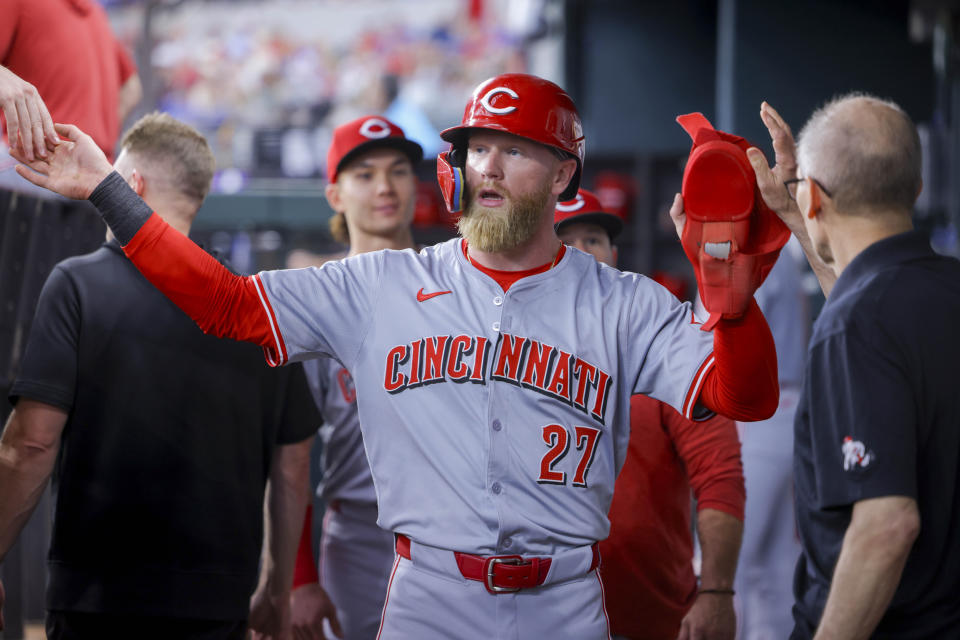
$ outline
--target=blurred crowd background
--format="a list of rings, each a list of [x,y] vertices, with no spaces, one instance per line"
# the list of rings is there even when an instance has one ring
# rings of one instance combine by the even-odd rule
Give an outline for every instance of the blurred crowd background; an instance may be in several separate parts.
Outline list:
[[[568,89],[584,115],[587,144],[585,183],[628,223],[620,248],[623,267],[672,279],[681,298],[690,294],[690,274],[674,240],[666,211],[679,182],[689,141],[672,119],[684,112],[701,111],[718,126],[745,135],[769,152],[769,143],[756,115],[761,99],[770,100],[797,129],[815,107],[838,92],[862,89],[898,101],[922,127],[929,156],[927,190],[917,209],[940,250],[956,254],[960,197],[947,179],[958,163],[956,47],[953,36],[956,9],[949,2],[844,0],[775,7],[752,0],[637,2],[630,0],[151,0],[104,0],[116,33],[136,56],[145,96],[128,121],[157,108],[197,126],[213,144],[219,166],[213,192],[197,221],[195,235],[232,255],[233,262],[245,271],[284,266],[295,251],[337,252],[325,226],[331,212],[322,196],[325,156],[333,126],[366,113],[383,113],[401,125],[426,151],[415,223],[419,242],[448,238],[453,228],[435,189],[433,157],[445,147],[437,132],[459,120],[471,89],[489,76],[508,71],[530,72],[552,79]]]
[[[211,141],[218,164],[213,186],[190,235],[223,254],[243,273],[294,265],[300,253],[336,255],[344,249],[331,238],[327,224],[332,213],[323,195],[326,153],[334,126],[366,113],[382,113],[401,125],[425,150],[414,223],[415,241],[425,244],[449,238],[456,232],[435,185],[435,155],[446,148],[438,132],[459,122],[470,91],[483,80],[503,72],[529,72],[551,79],[569,91],[583,116],[587,147],[583,186],[596,192],[606,208],[626,221],[618,242],[620,268],[652,275],[682,299],[691,299],[696,286],[667,212],[680,183],[691,140],[675,122],[675,116],[699,110],[719,128],[749,138],[772,159],[769,138],[757,114],[762,100],[770,101],[797,131],[816,107],[835,95],[859,89],[898,102],[919,126],[924,152],[924,189],[915,209],[915,225],[929,231],[935,250],[960,257],[960,4],[955,0],[811,0],[789,3],[743,0],[104,0],[115,33],[135,56],[144,96],[125,124],[158,109],[197,127]],[[6,219],[0,262],[24,270],[36,292],[54,263],[63,256],[90,251],[103,241],[100,223],[87,235],[44,210]],[[0,354],[19,348],[33,308],[11,278],[0,289]],[[42,578],[27,575],[22,609],[35,619],[42,605]],[[24,536],[25,556],[40,558],[45,552],[43,539]],[[814,315],[822,299],[815,278],[809,273],[805,286]],[[0,389],[12,380],[11,373],[0,371]]]

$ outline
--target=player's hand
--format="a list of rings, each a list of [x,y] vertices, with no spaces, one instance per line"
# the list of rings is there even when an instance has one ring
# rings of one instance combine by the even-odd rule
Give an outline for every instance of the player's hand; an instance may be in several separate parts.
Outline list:
[[[55,130],[53,121],[42,99],[34,86],[20,78],[9,70],[0,65],[0,106],[6,119],[9,145],[11,149],[20,148],[24,151],[27,159],[31,161],[37,156],[47,157],[47,142],[54,145],[60,141]]]
[[[736,633],[736,617],[734,609],[732,595],[712,594],[700,594],[691,608],[681,622],[681,628],[677,640],[733,640]]]
[[[73,199],[86,199],[107,175],[113,171],[113,167],[92,138],[73,125],[65,125],[57,123],[54,128],[64,139],[58,144],[48,146],[48,153],[46,157],[31,160],[22,149],[10,149],[11,156],[23,164],[17,165],[16,170],[18,174],[34,184]]]
[[[686,216],[682,197],[681,193],[677,193],[669,211],[670,217],[676,227],[677,235],[682,238],[682,234],[685,223]]]
[[[770,134],[775,156],[775,166],[770,168],[762,152],[754,147],[747,151],[748,158],[755,172],[760,193],[768,207],[773,210],[794,233],[803,229],[803,225],[800,212],[795,201],[790,198],[784,182],[796,177],[797,167],[796,145],[790,128],[775,109],[764,101],[761,106],[760,117]]]
[[[290,624],[290,595],[289,591],[272,592],[263,582],[257,588],[250,601],[250,613],[248,622],[251,640],[290,640],[292,636]]]
[[[318,583],[311,583],[300,586],[291,593],[291,617],[294,640],[331,640],[324,635],[323,619],[328,620],[333,634],[338,638],[342,638],[343,633],[338,620],[336,609],[326,593]]]

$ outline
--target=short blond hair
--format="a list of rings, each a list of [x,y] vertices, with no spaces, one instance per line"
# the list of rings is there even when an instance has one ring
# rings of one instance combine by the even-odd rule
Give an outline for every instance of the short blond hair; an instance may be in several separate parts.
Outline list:
[[[195,202],[199,208],[209,191],[215,168],[215,159],[207,141],[196,129],[164,113],[154,112],[141,117],[124,135],[121,144],[121,149],[164,172],[171,185],[184,196]]]

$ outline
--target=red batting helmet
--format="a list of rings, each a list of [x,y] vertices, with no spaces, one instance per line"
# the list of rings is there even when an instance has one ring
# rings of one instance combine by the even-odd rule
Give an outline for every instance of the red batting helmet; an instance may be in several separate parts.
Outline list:
[[[412,164],[416,164],[422,159],[423,153],[421,146],[415,142],[406,138],[401,128],[382,116],[368,115],[340,125],[334,130],[333,139],[327,155],[327,175],[329,183],[335,182],[341,169],[358,155],[370,149],[385,147],[396,148],[408,156]]]
[[[567,188],[560,196],[560,200],[569,200],[575,197],[579,186],[584,158],[584,139],[581,121],[575,105],[567,93],[554,83],[533,75],[511,73],[500,75],[481,83],[474,91],[466,106],[461,124],[442,131],[441,137],[452,144],[455,152],[465,146],[468,130],[477,128],[500,131],[523,137],[565,152],[577,160],[577,169]],[[465,160],[462,153],[453,158],[446,152],[438,155],[438,178],[448,206],[453,213],[459,211],[462,203],[462,167]]]
[[[608,234],[612,242],[621,231],[624,223],[620,217],[604,210],[598,197],[593,193],[585,189],[581,188],[574,199],[558,203],[555,210],[554,225],[558,232],[564,224],[573,223],[595,224],[603,228]]]

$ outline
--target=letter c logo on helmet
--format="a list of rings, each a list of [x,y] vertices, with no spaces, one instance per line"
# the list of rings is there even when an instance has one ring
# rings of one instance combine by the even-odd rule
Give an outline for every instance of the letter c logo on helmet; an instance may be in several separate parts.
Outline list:
[[[364,136],[371,139],[378,139],[390,136],[391,132],[390,126],[384,121],[378,118],[370,118],[363,123],[359,129],[359,133]]]
[[[519,95],[514,91],[507,87],[499,86],[490,90],[480,99],[480,103],[484,109],[494,114],[500,115],[510,113],[516,110],[517,107],[513,105],[504,107],[495,107],[490,104],[494,96],[501,94],[509,95],[513,100],[519,100]]]
[[[558,203],[556,206],[556,210],[564,213],[576,211],[581,209],[585,206],[585,201],[582,195],[578,193],[574,201],[565,203]]]
[[[570,96],[560,87],[552,82],[529,74],[507,73],[488,79],[476,87],[467,103],[460,123],[441,132],[441,138],[452,144],[451,152],[438,155],[438,179],[449,210],[455,214],[462,203],[463,186],[460,182],[467,154],[466,147],[471,130],[484,129],[512,134],[556,149],[576,160],[576,169],[566,188],[559,196],[560,201],[572,200],[577,195],[584,161],[584,137],[580,116]]]

